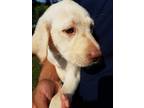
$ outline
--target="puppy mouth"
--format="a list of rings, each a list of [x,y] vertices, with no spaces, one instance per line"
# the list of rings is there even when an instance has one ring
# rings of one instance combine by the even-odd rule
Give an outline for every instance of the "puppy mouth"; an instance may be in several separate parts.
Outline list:
[[[86,60],[85,63],[78,64],[79,66],[83,68],[87,68],[92,67],[99,64],[102,60],[102,58],[100,57],[98,57],[93,60]]]
[[[90,67],[94,65],[96,65],[100,63],[102,59],[101,57],[98,57],[94,59],[91,63],[84,67]]]
[[[102,69],[104,65],[104,61],[103,57],[99,57],[101,58],[98,58],[94,61],[88,65],[83,67],[82,66],[82,70],[85,70],[85,72],[91,73],[95,72],[94,73],[98,71],[99,70],[101,70]],[[95,71],[96,69],[97,71]]]

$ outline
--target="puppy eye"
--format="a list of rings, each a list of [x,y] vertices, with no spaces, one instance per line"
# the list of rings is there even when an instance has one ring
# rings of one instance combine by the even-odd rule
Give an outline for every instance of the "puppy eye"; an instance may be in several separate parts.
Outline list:
[[[72,27],[71,28],[63,30],[65,33],[70,34],[71,34],[75,33],[75,29],[76,28]]]

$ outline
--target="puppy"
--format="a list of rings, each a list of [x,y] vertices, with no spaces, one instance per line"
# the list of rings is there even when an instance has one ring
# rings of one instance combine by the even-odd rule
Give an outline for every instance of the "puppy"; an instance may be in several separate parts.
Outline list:
[[[61,90],[64,94],[69,96],[70,100],[74,93],[79,83],[80,79],[80,68],[88,66],[98,61],[96,60],[101,56],[101,52],[100,47],[98,43],[93,37],[91,33],[91,29],[90,29],[94,24],[93,20],[85,9],[73,1],[71,0],[63,0],[49,7],[45,12],[40,18],[38,21],[32,40],[32,52],[38,56],[41,62],[42,62],[46,59],[51,63],[53,64],[59,77],[63,83]],[[58,92],[52,99],[49,107],[52,108],[60,108],[61,106],[60,97],[60,93]]]

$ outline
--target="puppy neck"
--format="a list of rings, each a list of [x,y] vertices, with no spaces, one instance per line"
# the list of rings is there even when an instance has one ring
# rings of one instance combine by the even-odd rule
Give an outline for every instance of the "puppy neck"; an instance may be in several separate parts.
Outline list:
[[[60,53],[53,51],[50,50],[52,49],[48,48],[48,55],[47,59],[54,65],[57,67],[64,69],[65,69],[67,65],[67,61],[62,57]]]

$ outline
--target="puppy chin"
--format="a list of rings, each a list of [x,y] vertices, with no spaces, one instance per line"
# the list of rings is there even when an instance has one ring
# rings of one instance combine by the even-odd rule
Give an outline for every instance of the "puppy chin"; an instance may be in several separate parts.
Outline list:
[[[87,67],[93,64],[92,62],[88,62],[78,63],[79,62],[75,63],[76,66],[81,67]]]
[[[97,65],[99,62],[99,60],[93,62],[92,61],[80,63],[76,62],[78,63],[75,63],[76,66],[81,67],[89,67],[93,65]]]
[[[98,63],[100,61],[95,61],[94,63],[94,61],[90,59],[86,59],[78,58],[80,59],[76,58],[71,59],[68,60],[67,58],[67,62],[68,61],[74,65],[78,67],[88,67]]]

